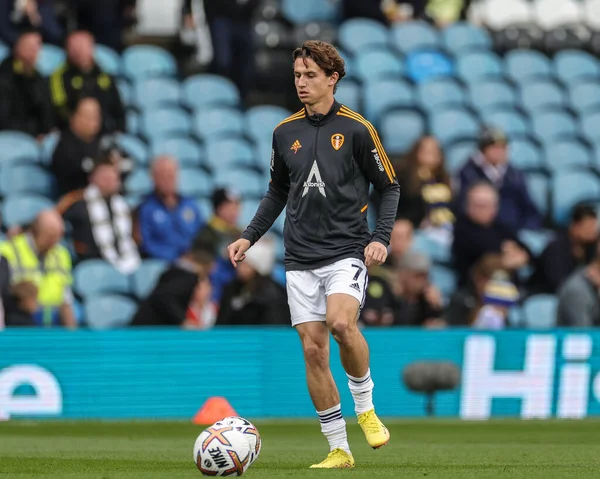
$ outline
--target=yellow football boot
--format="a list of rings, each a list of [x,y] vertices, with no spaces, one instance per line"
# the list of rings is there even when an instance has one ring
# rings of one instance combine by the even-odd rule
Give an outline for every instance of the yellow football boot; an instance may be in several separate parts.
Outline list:
[[[364,413],[358,415],[358,422],[361,427],[370,446],[374,449],[379,448],[387,444],[390,438],[390,434],[389,431],[376,415],[374,409],[372,409]]]
[[[310,468],[320,468],[324,469],[331,468],[353,468],[355,465],[355,463],[352,455],[340,448],[337,448],[330,452],[326,458],[320,463],[310,466]]]

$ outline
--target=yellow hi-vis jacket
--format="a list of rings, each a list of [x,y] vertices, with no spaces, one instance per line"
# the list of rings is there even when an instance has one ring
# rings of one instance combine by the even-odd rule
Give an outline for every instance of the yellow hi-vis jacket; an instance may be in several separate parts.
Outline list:
[[[6,258],[10,265],[12,284],[23,282],[33,282],[38,288],[38,301],[41,308],[53,308],[61,306],[65,300],[65,293],[72,283],[71,271],[72,267],[70,255],[67,249],[61,245],[54,246],[45,256],[42,264],[35,250],[35,246],[32,239],[28,234],[24,233],[16,236],[0,244],[0,254]]]

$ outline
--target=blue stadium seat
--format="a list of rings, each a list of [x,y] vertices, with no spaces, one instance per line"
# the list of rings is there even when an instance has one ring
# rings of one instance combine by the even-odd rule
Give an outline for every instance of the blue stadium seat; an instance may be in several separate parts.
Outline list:
[[[431,79],[431,80],[418,84],[416,95],[420,107],[426,111],[431,112],[442,107],[449,107],[462,106],[465,101],[465,94],[463,89],[455,80],[448,78]]]
[[[137,195],[142,196],[152,192],[153,188],[154,188],[152,180],[148,170],[141,168],[137,168],[126,178],[125,183],[125,191],[129,194]]]
[[[122,101],[125,106],[131,106],[132,102],[132,88],[130,84],[127,80],[123,79],[119,79],[117,82],[117,88]]]
[[[477,27],[469,23],[463,22],[457,22],[445,28],[442,32],[442,43],[446,50],[456,56],[470,50],[479,49],[486,50],[491,49],[492,41],[490,34],[485,29]]]
[[[176,137],[170,138],[159,139],[151,143],[152,159],[162,155],[166,155],[173,156],[178,162],[181,167],[189,166],[198,167],[202,165],[204,160],[204,151],[197,142],[188,137]]]
[[[600,83],[596,81],[584,81],[570,86],[569,91],[569,98],[571,107],[580,115],[585,114],[593,110],[600,111]]]
[[[204,197],[198,197],[195,202],[198,209],[203,217],[208,220],[212,217],[213,213],[213,208],[212,204],[211,199]]]
[[[276,282],[283,287],[286,287],[286,272],[285,267],[283,264],[279,263],[277,264],[276,264],[271,275],[275,282]]]
[[[5,45],[4,44],[0,44],[0,62],[4,61],[4,59],[8,57],[10,54],[11,53],[9,48]]]
[[[425,133],[425,121],[420,113],[410,110],[401,110],[399,111],[392,111],[385,114],[382,118],[379,130],[385,150],[389,155],[394,154],[402,154],[408,151],[413,144]]]
[[[24,165],[11,164],[3,166],[0,176],[0,195],[5,196],[16,195],[24,193],[36,193],[50,198],[54,196],[54,177],[44,169],[40,167],[32,165]]]
[[[143,113],[141,117],[141,132],[148,140],[167,137],[175,135],[181,136],[188,135],[191,129],[191,120],[188,114],[185,110],[177,108],[160,108],[158,109],[148,110]]]
[[[516,94],[510,84],[502,80],[493,80],[482,81],[477,83],[471,83],[469,86],[470,102],[473,107],[478,111],[497,109],[501,109],[507,107],[514,108],[517,102]]]
[[[109,263],[100,259],[94,259],[81,262],[74,268],[73,275],[73,286],[74,292],[86,300],[91,297],[108,293],[117,293],[126,294],[130,293],[129,277],[119,272]]]
[[[265,183],[261,175],[253,170],[237,168],[232,171],[227,169],[223,170],[219,170],[215,173],[214,182],[215,187],[226,187],[234,189],[241,194],[243,198],[262,198],[268,188],[268,183]]]
[[[139,195],[127,195],[124,197],[127,204],[131,211],[133,211],[141,204],[144,199],[144,197]]]
[[[222,171],[230,171],[232,166],[237,166],[252,167],[256,166],[255,157],[255,153],[250,143],[245,140],[238,138],[231,138],[227,139],[220,139],[206,143],[206,153],[207,165],[215,173]]]
[[[154,77],[174,77],[177,73],[177,68],[175,60],[169,52],[157,46],[145,45],[135,45],[127,48],[122,55],[123,72],[126,77],[132,80],[148,79]]]
[[[244,116],[239,110],[231,108],[214,108],[201,109],[196,111],[193,120],[193,131],[196,136],[205,142],[213,139],[243,136],[245,132]]]
[[[458,57],[456,64],[457,76],[467,84],[481,81],[496,77],[502,77],[503,69],[501,62],[497,56],[491,52],[478,51],[467,53]]]
[[[33,137],[24,133],[15,131],[0,131],[0,164],[12,162],[25,162],[32,163],[39,162],[41,157],[39,145]]]
[[[128,155],[139,165],[145,165],[149,163],[149,158],[148,149],[145,143],[137,137],[129,134],[120,134],[117,139],[117,142],[120,148]]]
[[[566,106],[566,99],[564,91],[554,82],[550,80],[539,80],[530,82],[522,86],[520,92],[521,106],[533,116],[543,109],[551,109],[562,108]]]
[[[146,80],[139,80],[134,86],[133,104],[138,109],[142,111],[153,108],[168,107],[177,107],[180,102],[180,86],[177,80],[169,78],[150,78]]]
[[[541,294],[539,295],[535,295],[529,298],[524,302],[523,311],[524,327],[530,329],[552,329],[556,327],[556,317],[558,302],[557,296],[546,294]]]
[[[545,144],[545,153],[546,163],[549,169],[553,173],[559,173],[568,169],[579,168],[585,169],[592,167],[592,154],[588,147],[580,141],[576,139],[561,139],[549,142]]]
[[[145,259],[138,269],[130,276],[131,282],[131,291],[137,298],[142,299],[146,298],[150,293],[156,284],[160,276],[168,266],[168,265],[165,261],[157,259]]]
[[[126,128],[128,133],[133,134],[139,134],[141,126],[140,124],[141,122],[139,114],[133,110],[128,109],[126,113]]]
[[[49,44],[44,44],[41,49],[37,59],[36,66],[37,70],[44,76],[49,76],[60,66],[65,62],[66,56],[65,52],[62,48]]]
[[[240,212],[239,222],[240,227],[245,228],[250,222],[253,218],[260,204],[260,199],[248,199],[242,202]]]
[[[184,168],[180,171],[179,178],[179,191],[182,195],[194,197],[203,196],[210,196],[213,190],[213,179],[205,172],[198,168]]]
[[[566,85],[572,84],[584,80],[600,80],[600,63],[597,58],[586,52],[575,50],[564,50],[557,53],[554,58],[554,67],[556,76]]]
[[[509,142],[509,152],[510,164],[521,170],[540,170],[544,168],[545,164],[539,147],[534,142],[529,139],[523,138],[519,138]]]
[[[321,0],[302,0],[302,3],[295,0],[282,0],[281,6],[282,12],[285,18],[292,23],[297,24],[307,23],[313,21],[332,21],[336,20],[338,13],[336,2],[324,2]]]
[[[545,215],[548,211],[549,207],[549,198],[550,200],[549,192],[550,184],[548,177],[543,173],[526,173],[526,181],[529,194],[540,212]]]
[[[523,242],[536,257],[540,255],[554,236],[554,232],[550,230],[520,230],[518,234],[519,240]]]
[[[477,151],[477,143],[474,141],[459,141],[448,145],[445,149],[445,166],[448,172],[453,175],[456,175],[464,165],[469,158]]]
[[[440,45],[440,39],[437,30],[425,22],[416,21],[414,22],[406,22],[396,24],[392,27],[390,39],[392,45],[399,51],[405,54],[415,50],[426,49],[437,49]]]
[[[375,47],[387,47],[388,43],[388,29],[382,24],[374,20],[365,18],[351,18],[340,25],[338,32],[338,41],[341,48],[352,54],[356,54],[363,49]]]
[[[453,76],[454,68],[452,60],[443,52],[435,50],[419,50],[410,52],[406,58],[406,75],[414,82],[418,84],[434,78],[447,77]]]
[[[555,222],[560,225],[566,225],[573,207],[578,203],[584,201],[595,201],[600,200],[600,181],[593,175],[588,172],[582,171],[564,171],[559,175],[555,175],[552,179],[552,194],[553,217]]]
[[[355,66],[356,68],[356,74],[362,81],[366,82],[378,79],[390,77],[398,77],[402,75],[404,69],[401,60],[395,54],[388,50],[376,49],[378,50],[370,50],[362,51],[356,58]]]
[[[48,209],[53,209],[55,206],[51,200],[45,197],[37,195],[21,195],[6,197],[3,203],[1,215],[3,225],[8,228],[13,226],[30,224],[41,211]]]
[[[338,86],[336,97],[337,101],[355,111],[362,111],[362,104],[361,100],[362,90],[360,86],[355,82],[349,79],[344,79]]]
[[[269,105],[261,105],[250,108],[246,111],[244,120],[246,133],[256,142],[260,142],[264,141],[271,144],[273,130],[283,120],[292,115],[292,113],[281,107]],[[345,85],[354,85],[351,81],[347,83],[345,81],[341,83],[336,95],[337,99],[341,102],[340,93],[340,88]]]
[[[549,141],[563,137],[572,137],[577,136],[576,120],[568,112],[557,110],[555,111],[545,111],[533,116],[532,121],[532,130],[541,142],[545,143]]]
[[[455,141],[469,139],[476,137],[480,129],[477,119],[465,109],[450,109],[434,113],[430,119],[430,127],[433,134],[444,146]]]
[[[600,145],[600,110],[598,111],[590,112],[585,114],[580,117],[580,129],[583,134],[587,140],[591,143],[595,145]]]
[[[122,71],[122,65],[121,58],[117,52],[109,47],[101,44],[96,44],[95,49],[95,61],[102,70],[109,74],[117,77],[121,75]]]
[[[450,245],[444,247],[441,243],[434,240],[424,232],[417,230],[414,235],[412,250],[426,254],[431,260],[440,263],[449,263],[451,259],[451,250]]]
[[[53,154],[60,139],[60,133],[54,132],[45,136],[41,144],[41,162],[46,165],[50,164]]]
[[[211,74],[201,74],[187,78],[182,85],[182,100],[185,105],[192,109],[201,109],[210,105],[223,107],[227,106],[234,107],[238,107],[240,103],[240,94],[237,88],[233,82],[227,78]]]
[[[529,81],[543,79],[549,79],[552,75],[552,69],[550,61],[546,56],[536,51],[521,49],[508,52],[504,60],[506,75],[514,82],[518,84],[523,84]]]
[[[457,280],[456,273],[452,269],[438,265],[433,265],[430,270],[430,279],[433,285],[439,289],[443,297],[447,300],[455,291],[457,287]]]
[[[413,93],[411,85],[404,81],[399,79],[381,79],[369,82],[364,86],[363,91],[364,110],[366,118],[378,127],[382,114],[397,107],[413,107]]]
[[[528,135],[530,132],[530,126],[527,118],[516,110],[512,109],[501,109],[503,110],[482,111],[481,114],[483,122],[487,125],[494,126],[503,130],[508,137],[512,139],[519,138]]]
[[[137,306],[134,301],[126,297],[118,295],[106,295],[92,298],[86,301],[84,307],[86,323],[89,328],[94,330],[113,329],[127,327],[130,323],[137,310]]]

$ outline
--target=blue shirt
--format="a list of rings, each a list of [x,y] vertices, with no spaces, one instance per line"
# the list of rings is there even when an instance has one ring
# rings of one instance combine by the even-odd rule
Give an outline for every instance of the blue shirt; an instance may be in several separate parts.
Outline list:
[[[180,197],[176,208],[170,209],[154,194],[150,194],[140,206],[138,215],[142,241],[141,250],[150,257],[173,261],[188,251],[192,243],[193,239],[205,222],[192,198]]]

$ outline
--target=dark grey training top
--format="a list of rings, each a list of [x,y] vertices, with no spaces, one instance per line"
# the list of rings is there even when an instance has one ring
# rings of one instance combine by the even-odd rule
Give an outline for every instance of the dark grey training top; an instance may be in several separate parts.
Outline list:
[[[287,271],[313,269],[347,258],[364,259],[364,248],[373,240],[388,245],[396,214],[400,190],[394,171],[374,127],[358,114],[336,102],[326,115],[307,116],[305,108],[283,121],[274,131],[271,161],[271,182],[255,216],[242,235],[253,244],[267,232],[286,206],[286,219],[284,229],[285,263]],[[372,235],[367,222],[367,208],[370,182],[381,195],[378,223]]]

